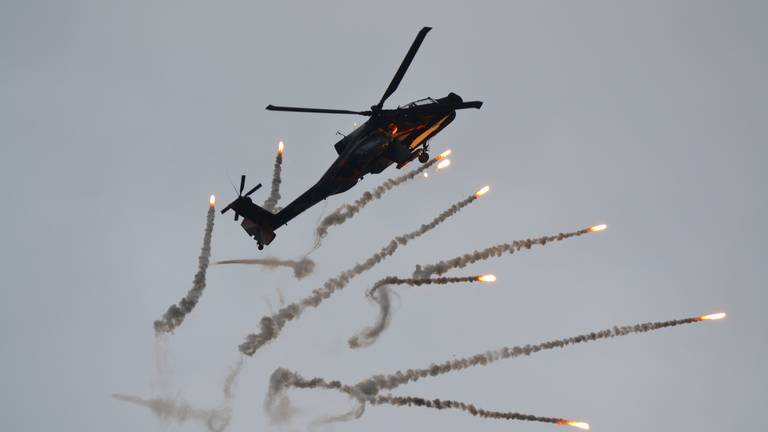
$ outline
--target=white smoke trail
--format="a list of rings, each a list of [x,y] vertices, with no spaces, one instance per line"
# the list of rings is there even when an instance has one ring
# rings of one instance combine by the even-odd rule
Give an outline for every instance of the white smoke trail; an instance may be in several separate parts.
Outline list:
[[[417,238],[433,229],[445,220],[454,215],[462,209],[479,198],[487,189],[487,187],[453,205],[436,217],[430,223],[421,225],[419,229],[395,238],[365,261],[356,265],[350,269],[342,272],[337,277],[327,280],[323,286],[314,290],[309,296],[297,303],[293,303],[282,308],[275,315],[263,317],[260,322],[261,331],[257,334],[249,334],[239,348],[242,353],[252,356],[261,346],[276,338],[286,323],[299,318],[306,309],[317,306],[336,292],[347,286],[351,279],[371,269],[379,263],[396,252],[400,246],[404,246],[410,241]]]
[[[387,375],[376,375],[360,383],[355,386],[358,390],[369,397],[375,396],[382,390],[390,390],[400,386],[423,378],[432,377],[476,366],[484,366],[499,360],[527,356],[541,351],[567,347],[571,345],[639,333],[643,333],[670,327],[698,322],[707,319],[702,317],[692,317],[683,319],[658,322],[652,322],[611,328],[566,338],[554,340],[532,345],[508,347],[479,354],[469,357],[446,361],[441,363],[433,363],[430,367],[419,369],[410,369]]]
[[[276,155],[274,164],[272,181],[270,194],[263,204],[264,209],[270,212],[276,213],[278,210],[276,207],[281,197],[280,193],[281,177],[281,173],[283,158],[283,142],[280,140],[280,146]]]
[[[381,198],[385,193],[406,182],[413,179],[447,156],[448,151],[433,158],[426,163],[417,168],[397,177],[388,179],[383,183],[372,190],[366,192],[352,204],[345,204],[336,209],[335,211],[324,218],[316,228],[315,237],[315,249],[319,247],[322,241],[328,234],[328,229],[332,226],[342,224],[359,212],[363,208],[371,202]]]
[[[479,417],[497,419],[542,422],[557,424],[570,424],[574,422],[560,418],[537,416],[512,412],[491,411],[478,408],[471,404],[456,401],[436,399],[429,400],[417,397],[385,395],[367,395],[362,393],[359,388],[345,385],[338,381],[328,381],[321,378],[306,379],[294,372],[279,367],[271,376],[270,385],[265,403],[265,409],[272,420],[276,422],[285,422],[297,411],[291,407],[286,392],[288,388],[337,390],[350,396],[355,402],[355,407],[350,411],[341,415],[327,416],[312,423],[316,425],[353,420],[362,416],[367,402],[373,405],[416,406],[438,409],[458,409]]]
[[[206,274],[209,263],[211,251],[211,241],[214,224],[215,208],[211,205],[208,211],[202,249],[198,262],[198,270],[193,281],[193,286],[184,298],[176,305],[171,305],[160,320],[154,321],[154,328],[157,333],[166,333],[173,332],[177,327],[181,325],[185,318],[195,307],[201,297],[206,285]]]
[[[387,328],[391,319],[391,296],[392,292],[388,286],[391,285],[400,285],[419,286],[429,284],[470,283],[480,282],[480,275],[475,276],[459,277],[423,278],[401,278],[393,276],[386,277],[376,282],[367,293],[368,299],[378,305],[379,309],[379,313],[374,324],[365,328],[357,334],[351,337],[348,341],[350,348],[359,348],[369,346],[375,342],[383,331]]]
[[[592,227],[583,229],[576,231],[530,239],[520,240],[516,240],[510,243],[503,243],[437,263],[423,266],[417,265],[413,273],[413,278],[428,278],[436,275],[443,274],[452,269],[458,268],[462,268],[469,264],[488,259],[492,257],[498,257],[505,253],[512,254],[523,249],[530,249],[534,245],[538,245],[545,246],[547,243],[561,241],[573,237],[577,237],[585,234],[599,231],[605,228],[604,224]]]
[[[492,411],[479,408],[472,404],[451,400],[432,399],[430,400],[418,397],[406,396],[380,395],[368,400],[373,405],[382,405],[386,404],[400,407],[407,406],[412,406],[423,407],[441,410],[446,409],[454,409],[463,411],[475,416],[485,418],[505,420],[515,420],[565,425],[575,422],[560,418],[538,416],[513,412]],[[584,424],[582,421],[577,423]]]
[[[238,259],[217,261],[212,264],[217,265],[239,264],[244,265],[259,265],[273,269],[279,267],[287,267],[292,269],[296,278],[301,279],[312,274],[315,268],[315,261],[306,256],[298,260],[288,260],[271,257],[248,259]]]

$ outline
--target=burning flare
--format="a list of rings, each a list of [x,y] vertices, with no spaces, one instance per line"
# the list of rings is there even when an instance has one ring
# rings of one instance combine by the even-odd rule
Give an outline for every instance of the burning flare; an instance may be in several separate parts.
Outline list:
[[[590,426],[589,424],[585,422],[566,420],[561,420],[556,423],[558,424],[572,426],[581,429],[586,430],[590,430]]]
[[[211,195],[209,200],[209,204],[211,208],[214,208],[215,206],[215,196],[213,195]]]
[[[603,230],[607,229],[607,224],[600,224],[588,228],[587,231],[591,233],[603,231]]]
[[[483,282],[495,282],[497,279],[495,275],[491,274],[485,274],[487,275],[482,275],[477,277],[477,280]]]
[[[700,316],[698,319],[702,321],[709,320],[719,320],[725,318],[727,315],[723,312],[719,312],[721,313],[717,313]]]
[[[438,170],[443,169],[449,166],[450,166],[451,162],[450,159],[443,159],[438,163],[437,168]]]
[[[452,152],[451,148],[441,153],[436,157],[437,160],[441,160],[447,158]]]
[[[490,190],[490,186],[487,185],[485,186],[475,193],[476,198],[477,197],[480,197],[485,194]]]
[[[282,155],[284,151],[284,146],[285,148],[284,142],[281,140],[278,145],[278,153]]]

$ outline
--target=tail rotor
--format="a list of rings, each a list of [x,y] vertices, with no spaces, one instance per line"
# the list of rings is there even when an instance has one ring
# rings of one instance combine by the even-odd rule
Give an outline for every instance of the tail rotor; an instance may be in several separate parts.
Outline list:
[[[221,214],[225,213],[232,208],[233,204],[242,199],[248,197],[262,187],[261,182],[252,188],[243,196],[243,191],[245,187],[246,175],[241,175],[239,192],[238,193],[238,197],[231,203],[221,210]],[[239,219],[239,215],[237,211],[235,211],[234,218],[235,222]]]

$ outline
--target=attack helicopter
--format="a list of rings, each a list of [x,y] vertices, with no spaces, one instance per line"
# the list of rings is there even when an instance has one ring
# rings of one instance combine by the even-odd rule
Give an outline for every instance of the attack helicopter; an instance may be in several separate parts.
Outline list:
[[[353,187],[366,174],[378,174],[394,163],[400,169],[416,158],[423,164],[429,160],[428,141],[454,120],[457,110],[471,108],[479,109],[483,105],[481,101],[464,102],[460,96],[451,92],[445,97],[436,99],[424,98],[393,109],[384,109],[384,103],[398,87],[424,39],[431,28],[426,26],[420,30],[386,90],[378,103],[363,111],[267,105],[266,109],[272,111],[332,114],[354,114],[370,117],[367,121],[333,145],[338,156],[318,182],[280,211],[273,213],[253,203],[250,195],[260,188],[260,184],[243,194],[245,187],[245,175],[241,176],[239,196],[222,210],[222,214],[231,209],[235,212],[234,221],[243,216],[241,225],[248,235],[257,241],[260,250],[273,241],[276,235],[275,230],[284,225],[303,212],[331,195],[343,193]]]

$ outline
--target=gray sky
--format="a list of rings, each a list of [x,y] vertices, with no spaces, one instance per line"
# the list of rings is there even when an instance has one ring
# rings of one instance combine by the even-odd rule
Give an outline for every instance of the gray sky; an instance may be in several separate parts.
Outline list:
[[[335,131],[349,131],[356,117],[266,112],[267,103],[365,109],[378,100],[420,27],[434,26],[389,106],[450,92],[486,102],[482,110],[466,110],[432,142],[433,149],[453,148],[453,164],[449,171],[392,192],[330,235],[313,256],[319,266],[314,275],[297,283],[289,270],[213,267],[201,303],[170,340],[174,390],[197,407],[216,407],[227,368],[239,359],[237,346],[278,301],[278,286],[289,301],[299,299],[326,279],[376,251],[392,237],[410,230],[488,182],[491,193],[285,329],[278,340],[247,360],[235,400],[232,432],[272,428],[261,407],[271,372],[278,366],[353,383],[365,377],[504,346],[536,342],[621,324],[728,311],[729,320],[568,348],[422,381],[396,390],[398,394],[465,400],[486,408],[589,420],[595,430],[745,430],[762,421],[768,389],[765,305],[766,178],[768,106],[765,1],[455,2],[340,2],[76,1],[5,1],[0,3],[0,185],[4,199],[0,315],[0,407],[8,430],[162,430],[150,412],[109,398],[115,391],[155,397],[152,322],[191,288],[210,192],[225,202],[233,196],[228,177],[269,183],[277,139],[286,140],[282,205],[313,183],[334,159]],[[364,298],[363,291],[382,275],[410,275],[414,266],[499,242],[581,228],[601,221],[611,224],[606,232],[474,265],[469,271],[497,273],[496,285],[404,288],[390,328],[372,347],[351,352],[345,340],[373,320],[375,310]],[[556,430],[556,426],[481,420],[459,412],[371,406],[362,418],[334,430]],[[322,203],[280,231],[268,254],[284,258],[297,258],[309,248]],[[259,252],[229,217],[219,217],[213,232],[214,259],[259,257]],[[301,412],[288,430],[301,430],[317,416],[344,411],[350,402],[332,393],[291,392]],[[329,201],[327,212],[398,173],[392,168]],[[202,430],[200,424],[170,425],[169,430]]]

